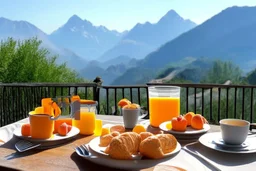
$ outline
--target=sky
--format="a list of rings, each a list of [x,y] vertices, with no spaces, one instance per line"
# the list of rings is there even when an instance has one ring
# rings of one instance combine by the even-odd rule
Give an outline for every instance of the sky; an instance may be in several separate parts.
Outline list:
[[[129,30],[138,23],[144,23],[147,21],[155,23],[171,9],[175,10],[179,15],[185,19],[189,19],[199,24],[200,24],[226,8],[232,6],[256,6],[256,0],[0,0],[0,17],[4,17],[13,20],[24,20],[33,24],[45,32],[49,34],[60,27],[67,22],[70,17],[75,14],[79,16],[80,18],[88,20],[97,26],[102,25],[107,27],[108,29],[120,31]]]

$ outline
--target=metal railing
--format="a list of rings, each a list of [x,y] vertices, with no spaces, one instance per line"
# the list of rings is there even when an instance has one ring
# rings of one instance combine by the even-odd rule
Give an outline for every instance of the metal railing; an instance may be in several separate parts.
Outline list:
[[[149,85],[168,85],[181,87],[181,114],[191,111],[196,113],[200,113],[207,118],[210,123],[218,124],[218,121],[224,118],[228,118],[228,117],[245,119],[251,122],[251,123],[256,122],[256,118],[254,117],[254,113],[256,106],[254,98],[256,95],[254,90],[256,86],[250,85],[233,85],[211,84],[165,84],[149,83],[146,85],[118,86],[99,86],[95,83],[53,84],[48,83],[30,84],[13,83],[11,84],[0,84],[0,126],[3,126],[24,118],[28,116],[28,112],[41,105],[41,99],[46,97],[67,96],[78,94],[83,98],[88,99],[92,99],[98,101],[98,113],[108,115],[119,115],[120,111],[117,105],[118,101],[123,98],[127,98],[132,102],[140,104],[147,113],[149,108],[148,97],[148,93],[147,89]]]

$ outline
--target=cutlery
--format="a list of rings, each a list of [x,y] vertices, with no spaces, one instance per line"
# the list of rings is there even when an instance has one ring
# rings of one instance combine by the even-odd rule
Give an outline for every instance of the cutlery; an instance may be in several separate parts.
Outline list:
[[[197,152],[195,152],[187,148],[188,145],[191,145],[195,143],[191,143],[189,144],[188,144],[182,147],[183,150],[199,158],[205,162],[210,166],[216,170],[217,171],[222,171],[220,169],[209,161],[204,156]]]
[[[76,153],[80,156],[90,158],[99,158],[97,156],[93,156],[90,152],[88,148],[85,144],[81,144],[83,145],[78,146],[77,145],[74,149]]]
[[[21,140],[19,141],[15,144],[15,148],[20,152],[22,152],[35,148],[40,146],[42,144],[38,143],[33,143],[29,141],[25,140]]]

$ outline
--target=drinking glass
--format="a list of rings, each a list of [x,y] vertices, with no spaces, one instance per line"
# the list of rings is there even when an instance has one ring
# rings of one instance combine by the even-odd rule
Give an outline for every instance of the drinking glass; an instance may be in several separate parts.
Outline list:
[[[95,126],[94,135],[96,136],[100,136],[102,131],[102,120],[100,119],[96,119],[95,122]]]
[[[149,86],[148,89],[149,97],[149,101],[150,125],[154,127],[159,127],[160,124],[166,121],[170,121],[173,117],[176,117],[180,115],[180,87],[174,86]]]

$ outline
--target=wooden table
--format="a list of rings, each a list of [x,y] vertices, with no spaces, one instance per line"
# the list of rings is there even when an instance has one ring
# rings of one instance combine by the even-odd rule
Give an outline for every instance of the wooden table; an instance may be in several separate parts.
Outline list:
[[[43,150],[35,149],[22,153],[16,152],[14,145],[17,141],[17,137],[14,137],[9,141],[0,147],[0,170],[6,169],[13,170],[17,169],[20,170],[32,171],[36,170],[49,171],[55,171],[59,170],[63,171],[68,170],[84,170],[89,171],[94,170],[115,171],[119,170],[117,169],[110,168],[92,163],[80,157],[74,152],[73,148],[77,145],[88,143],[91,139],[95,138],[92,136],[88,136],[78,135],[75,140],[67,143],[61,146],[49,149]],[[97,117],[103,120],[103,124],[113,123],[116,124],[122,122],[122,118],[118,116],[110,116],[98,115]],[[220,127],[216,126],[211,126],[211,131],[218,131]],[[190,155],[182,150],[182,154],[178,154],[177,156],[182,155]],[[155,168],[149,168],[143,170],[145,171],[151,171]],[[256,158],[253,159],[256,160]],[[256,163],[255,165],[256,169]]]

